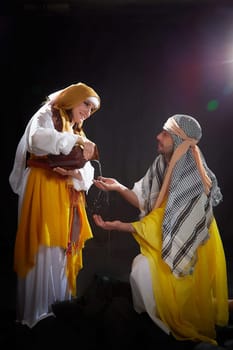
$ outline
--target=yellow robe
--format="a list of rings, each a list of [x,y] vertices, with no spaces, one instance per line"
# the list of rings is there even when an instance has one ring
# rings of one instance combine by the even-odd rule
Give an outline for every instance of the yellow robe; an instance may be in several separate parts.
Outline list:
[[[14,256],[14,268],[19,277],[25,278],[30,269],[35,265],[35,258],[40,245],[51,247],[60,247],[67,251],[67,274],[69,285],[72,295],[76,295],[76,280],[79,270],[83,267],[82,256],[82,251],[86,240],[93,237],[91,229],[87,217],[85,207],[85,198],[83,192],[74,191],[68,177],[63,177],[50,170],[39,168],[31,168],[28,179],[21,211],[16,238]],[[73,210],[76,206],[81,223],[80,232],[77,232],[78,236],[78,240],[72,242],[70,235],[73,216]]]
[[[197,262],[192,275],[177,278],[172,273],[169,267],[161,258],[162,236],[162,224],[164,213],[164,207],[155,209],[140,221],[132,223],[135,230],[133,236],[139,244],[141,253],[147,257],[149,262],[153,288],[157,311],[159,317],[169,328],[174,337],[178,340],[188,340],[209,342],[213,344],[217,344],[216,337],[215,325],[226,326],[228,322],[228,299],[227,276],[225,256],[221,239],[215,219],[213,219],[209,230],[210,238],[207,242],[198,248],[197,255]]]

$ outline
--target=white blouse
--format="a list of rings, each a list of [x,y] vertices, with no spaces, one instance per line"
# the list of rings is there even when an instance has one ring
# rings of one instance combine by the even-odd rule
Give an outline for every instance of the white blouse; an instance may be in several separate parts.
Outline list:
[[[26,127],[23,135],[18,144],[15,156],[14,164],[9,180],[12,190],[19,195],[22,195],[23,190],[26,178],[28,175],[28,170],[30,171],[26,166],[26,161],[27,151],[38,156],[42,156],[50,153],[55,154],[69,154],[75,144],[78,141],[79,135],[69,132],[60,132],[55,129],[52,118],[51,101],[49,101],[38,110],[29,121]],[[82,176],[82,181],[74,178],[73,179],[74,188],[79,191],[79,190],[88,191],[93,183],[94,169],[90,162],[87,162],[83,168],[79,170]]]

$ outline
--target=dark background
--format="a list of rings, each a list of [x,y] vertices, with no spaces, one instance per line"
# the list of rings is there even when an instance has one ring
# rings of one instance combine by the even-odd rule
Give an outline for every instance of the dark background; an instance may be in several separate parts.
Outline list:
[[[198,119],[203,129],[203,136],[199,145],[205,156],[209,167],[216,173],[224,198],[223,202],[214,210],[226,253],[228,265],[232,268],[233,243],[232,232],[232,180],[233,96],[233,5],[225,1],[149,2],[72,2],[56,3],[28,1],[13,8],[6,7],[0,18],[1,62],[2,69],[1,109],[2,189],[1,211],[2,215],[1,246],[1,268],[12,270],[12,259],[17,220],[17,197],[10,189],[8,179],[13,164],[16,147],[29,119],[37,111],[47,94],[77,82],[82,81],[94,87],[102,99],[101,109],[85,123],[85,130],[88,137],[98,144],[103,175],[117,178],[121,182],[130,187],[143,176],[156,154],[156,137],[167,118],[176,113],[189,114]],[[84,267],[79,276],[80,295],[95,272],[127,280],[132,259],[138,253],[138,247],[132,237],[122,232],[104,232],[93,225],[94,239],[87,243],[84,255]],[[110,206],[101,208],[105,217],[132,221],[137,219],[138,212],[114,193],[110,193]]]

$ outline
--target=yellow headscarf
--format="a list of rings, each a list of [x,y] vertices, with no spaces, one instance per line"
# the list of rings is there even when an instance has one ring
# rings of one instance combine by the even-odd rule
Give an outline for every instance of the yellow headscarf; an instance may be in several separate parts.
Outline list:
[[[53,107],[59,110],[62,119],[63,125],[63,130],[68,130],[69,128],[70,121],[66,111],[72,109],[90,97],[95,107],[91,113],[91,115],[97,111],[100,107],[100,98],[98,94],[92,88],[85,84],[81,82],[78,83],[71,85],[61,91],[53,101]]]

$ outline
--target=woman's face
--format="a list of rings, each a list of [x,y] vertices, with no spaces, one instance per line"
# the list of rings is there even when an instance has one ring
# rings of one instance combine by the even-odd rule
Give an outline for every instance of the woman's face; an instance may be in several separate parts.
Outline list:
[[[73,123],[82,124],[84,121],[85,120],[90,117],[91,113],[94,111],[95,107],[93,103],[88,100],[86,100],[84,101],[72,109],[72,121]]]

